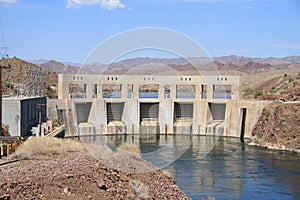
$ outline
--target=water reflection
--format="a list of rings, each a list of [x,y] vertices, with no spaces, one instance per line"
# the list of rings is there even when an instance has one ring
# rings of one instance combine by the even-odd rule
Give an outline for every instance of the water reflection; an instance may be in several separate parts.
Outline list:
[[[221,199],[300,199],[300,155],[295,153],[273,151],[246,145],[238,139],[209,136],[171,135],[145,135],[141,136],[137,135],[113,135],[111,136],[94,136],[93,141],[101,141],[107,144],[113,149],[121,144],[126,143],[139,145],[142,153],[142,157],[159,167],[163,167],[172,173],[179,187],[194,199],[211,196]]]

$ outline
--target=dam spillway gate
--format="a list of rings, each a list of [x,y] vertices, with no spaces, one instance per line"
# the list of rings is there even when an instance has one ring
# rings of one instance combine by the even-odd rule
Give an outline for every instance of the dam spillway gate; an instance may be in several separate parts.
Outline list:
[[[240,100],[239,89],[239,76],[226,76],[222,75],[210,76],[177,76],[173,75],[167,76],[158,75],[154,76],[150,75],[101,75],[100,80],[98,75],[89,74],[79,75],[60,74],[58,88],[59,103],[66,113],[66,135],[87,134],[146,134],[150,133],[171,134],[195,134],[206,135],[213,134],[217,129],[221,131],[223,135],[232,136],[238,136],[239,132],[239,109],[246,106],[249,111],[245,120],[245,132],[251,129],[262,106],[255,103],[251,104]]]

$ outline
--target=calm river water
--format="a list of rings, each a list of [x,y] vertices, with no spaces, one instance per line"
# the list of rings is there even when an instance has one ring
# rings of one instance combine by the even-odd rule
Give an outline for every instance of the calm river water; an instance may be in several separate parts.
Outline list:
[[[240,139],[232,138],[202,136],[172,135],[145,135],[141,137],[138,135],[115,135],[113,136],[96,136],[95,140],[106,140],[112,149],[123,143],[135,144],[139,146],[142,154],[142,157],[157,166],[171,172],[178,186],[193,199],[212,197],[220,199],[300,199],[300,154],[288,152],[275,151],[247,145],[240,141]]]

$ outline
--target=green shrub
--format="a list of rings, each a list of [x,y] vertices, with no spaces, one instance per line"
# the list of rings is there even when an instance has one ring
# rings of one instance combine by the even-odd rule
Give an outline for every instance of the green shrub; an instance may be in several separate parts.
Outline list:
[[[248,88],[244,90],[244,94],[247,95],[252,94],[253,93],[253,89],[252,88]]]
[[[6,81],[5,84],[6,87],[9,88],[13,88],[14,86],[14,84],[10,82]]]
[[[266,111],[266,116],[269,117],[271,113],[271,112],[268,108]]]
[[[295,80],[292,78],[290,78],[288,79],[289,83],[293,82]]]
[[[280,120],[279,124],[283,123],[284,121],[285,123],[285,119],[284,118],[280,118]]]
[[[263,91],[261,90],[258,91],[257,90],[254,96],[256,99],[259,95],[260,97],[263,93]]]
[[[261,130],[260,129],[257,133],[257,135],[259,138],[263,136],[263,131]]]
[[[287,77],[287,74],[285,72],[284,77]]]
[[[57,97],[56,93],[46,89],[45,92],[45,96],[49,97],[50,98],[57,98]]]
[[[271,87],[273,88],[268,92],[270,93],[272,94],[277,92],[275,91],[277,91],[275,87]]]

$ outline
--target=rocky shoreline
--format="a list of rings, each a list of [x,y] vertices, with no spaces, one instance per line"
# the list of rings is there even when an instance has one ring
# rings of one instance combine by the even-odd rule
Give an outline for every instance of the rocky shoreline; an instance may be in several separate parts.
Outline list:
[[[300,149],[298,149],[288,148],[283,145],[281,146],[279,146],[276,144],[267,143],[263,144],[259,144],[252,141],[248,142],[247,144],[251,146],[256,146],[261,147],[272,150],[283,151],[288,151],[298,153],[300,153]]]
[[[121,154],[107,151],[102,155],[107,158],[107,162],[101,160],[95,159],[95,156],[91,156],[90,152],[85,149],[84,150],[72,152],[66,152],[62,154],[46,155],[25,155],[21,154],[10,159],[15,159],[16,162],[0,165],[0,200],[9,199],[190,199],[175,183],[173,179],[161,170],[157,169],[151,164],[132,154],[126,154],[127,156],[120,158]],[[143,168],[144,173],[139,173],[133,170],[137,166],[140,170]],[[102,149],[107,147],[101,146]],[[116,168],[111,166],[117,166]]]
[[[290,151],[300,153],[300,134],[299,130],[300,118],[300,102],[288,102],[284,103],[273,103],[265,107],[262,112],[256,124],[253,129],[251,139],[248,145],[254,145],[263,147],[269,149],[285,151]]]

